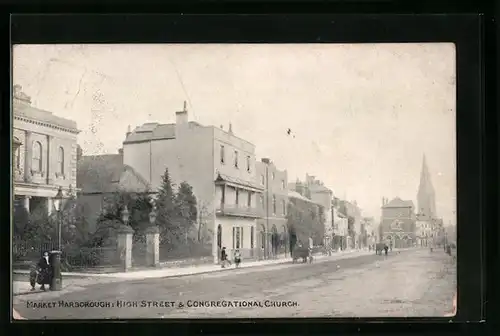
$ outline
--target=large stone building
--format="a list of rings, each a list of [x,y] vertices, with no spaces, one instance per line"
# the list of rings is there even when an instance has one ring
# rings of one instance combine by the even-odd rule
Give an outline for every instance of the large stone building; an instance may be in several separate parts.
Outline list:
[[[383,197],[382,204],[381,232],[382,240],[386,242],[391,246],[396,248],[409,247],[416,243],[416,216],[413,202],[397,197],[390,201]]]
[[[64,196],[76,192],[77,176],[76,177],[77,136],[79,132],[74,121],[55,116],[50,112],[42,110],[32,106],[30,97],[23,93],[21,86],[15,84],[13,95],[13,159],[12,166],[14,190],[14,206],[23,205],[29,212],[42,206],[50,213],[53,209],[53,199],[61,187]]]
[[[255,257],[257,218],[263,217],[263,212],[257,201],[265,188],[256,182],[255,153],[255,145],[236,136],[230,124],[228,131],[212,126],[205,126],[188,120],[188,112],[184,103],[184,109],[176,113],[176,122],[171,124],[146,123],[127,133],[123,146],[123,162],[146,180],[153,191],[161,187],[162,177],[167,167],[173,184],[179,185],[184,180],[192,186],[202,214],[199,225],[203,223],[203,236],[208,243],[212,243],[213,260],[217,261],[222,247],[226,247],[230,258],[235,249],[240,249],[244,258]]]
[[[266,258],[288,253],[287,242],[287,235],[286,216],[288,201],[288,188],[287,184],[288,178],[287,171],[277,169],[273,162],[267,158],[263,158],[260,162],[256,162],[256,175],[258,179],[257,183],[261,185],[264,189],[263,193],[259,195],[259,205],[263,212],[263,218],[258,219],[258,228],[259,234],[258,239],[259,255]]]

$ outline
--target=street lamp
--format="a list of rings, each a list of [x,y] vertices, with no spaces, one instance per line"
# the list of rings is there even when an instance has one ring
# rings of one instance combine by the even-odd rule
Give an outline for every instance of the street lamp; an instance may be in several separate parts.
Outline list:
[[[54,205],[58,215],[57,227],[58,245],[58,251],[51,251],[50,254],[51,261],[50,262],[52,269],[52,278],[50,284],[50,289],[54,291],[58,291],[62,290],[62,284],[61,261],[61,255],[62,251],[61,244],[62,218],[61,212],[62,208],[62,204],[64,196],[60,186],[54,200]]]
[[[157,215],[156,212],[156,208],[157,207],[153,206],[151,211],[149,215],[150,226],[154,226],[155,224],[156,219]]]
[[[126,205],[125,205],[123,210],[122,211],[122,219],[124,224],[127,225],[128,225],[129,217],[129,211]]]
[[[64,197],[63,194],[62,189],[60,186],[55,197],[54,198],[54,205],[58,215],[57,228],[58,246],[58,250],[61,251],[61,243],[62,219],[61,213],[62,207],[62,202]]]

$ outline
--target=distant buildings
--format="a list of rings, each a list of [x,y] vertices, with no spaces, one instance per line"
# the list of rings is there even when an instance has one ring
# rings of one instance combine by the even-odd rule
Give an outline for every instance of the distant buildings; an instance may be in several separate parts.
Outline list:
[[[384,197],[382,201],[382,211],[381,226],[382,240],[386,242],[395,248],[400,248],[413,246],[416,241],[416,229],[415,224],[416,220],[413,202],[397,197],[390,201]]]
[[[356,201],[351,202],[344,200],[339,200],[339,211],[344,214],[347,218],[348,222],[347,247],[348,249],[355,248],[359,248],[363,247],[362,240],[362,231],[361,220],[362,222],[361,210],[358,206]]]
[[[31,99],[22,90],[21,86],[15,84],[13,96],[13,140],[12,145],[13,159],[12,164],[14,191],[14,206],[22,206],[30,212],[38,208],[45,208],[49,214],[53,209],[53,199],[61,187],[64,196],[76,192],[76,175],[77,135],[79,131],[74,121],[58,117],[49,112],[31,106]]]
[[[310,175],[306,174],[306,178],[303,182],[298,180],[294,183],[289,183],[289,190],[297,192],[304,197],[310,200],[321,207],[324,215],[323,230],[323,244],[327,246],[331,246],[333,239],[334,222],[333,195],[333,191],[325,186],[323,182]]]

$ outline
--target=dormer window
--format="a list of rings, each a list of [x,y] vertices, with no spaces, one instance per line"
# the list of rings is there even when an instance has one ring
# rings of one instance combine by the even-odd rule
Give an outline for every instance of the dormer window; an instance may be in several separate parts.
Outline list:
[[[251,161],[250,156],[247,156],[247,172],[249,172],[250,174],[251,170]]]
[[[238,151],[234,151],[234,167],[237,168],[238,168]]]

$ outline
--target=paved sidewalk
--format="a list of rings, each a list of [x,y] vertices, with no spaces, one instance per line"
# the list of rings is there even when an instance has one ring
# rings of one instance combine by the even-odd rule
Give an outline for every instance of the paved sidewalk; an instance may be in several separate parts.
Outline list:
[[[83,289],[88,286],[96,284],[106,283],[119,282],[152,278],[162,278],[177,277],[227,271],[234,269],[234,266],[227,268],[222,268],[218,265],[211,265],[175,268],[159,269],[153,269],[129,272],[110,273],[106,274],[69,273],[63,273],[63,289],[62,291],[52,292],[53,294],[58,293],[63,294]],[[329,261],[353,257],[373,254],[373,251],[363,250],[352,250],[333,253],[331,256],[323,255],[315,255],[315,262]],[[290,258],[277,259],[247,262],[243,262],[239,268],[245,268],[260,267],[283,264],[292,262]],[[36,291],[30,291],[31,287],[27,281],[13,281],[13,286],[12,291],[14,296],[37,293],[41,292],[37,284]],[[69,275],[77,275],[82,278],[64,278]]]

